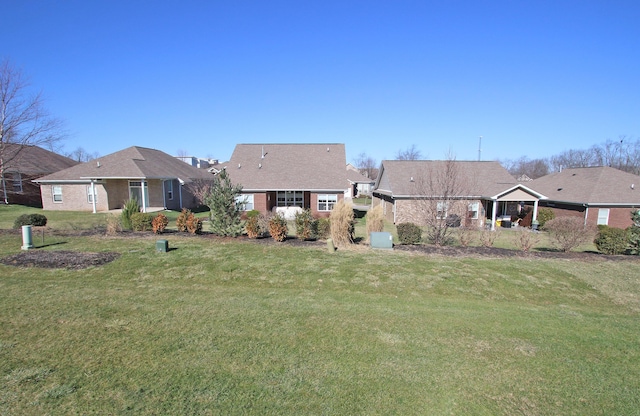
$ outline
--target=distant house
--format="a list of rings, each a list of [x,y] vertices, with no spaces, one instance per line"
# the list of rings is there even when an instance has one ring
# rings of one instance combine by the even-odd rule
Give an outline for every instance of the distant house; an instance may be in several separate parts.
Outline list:
[[[541,206],[552,208],[557,216],[576,216],[584,219],[585,224],[601,224],[624,229],[632,224],[630,211],[640,209],[640,176],[628,173],[609,167],[566,168],[560,172],[550,174],[530,182],[530,186],[548,197],[546,201],[541,201]]]
[[[295,212],[302,209],[310,209],[315,216],[328,216],[334,205],[343,198],[347,185],[345,144],[237,144],[226,169],[228,174],[233,183],[242,185],[243,191],[238,200],[244,211],[257,210],[263,212],[280,212],[287,217],[292,217]]]
[[[349,188],[345,195],[348,199],[349,197],[353,198],[366,195],[370,196],[374,185],[376,180],[371,179],[360,173],[360,171],[349,163],[347,166],[347,179],[349,183]]]
[[[545,198],[542,194],[517,182],[513,176],[497,162],[483,161],[386,160],[381,163],[378,177],[373,190],[373,206],[382,205],[386,219],[395,223],[412,222],[423,225],[424,221],[423,205],[430,200],[436,207],[437,215],[442,217],[455,216],[461,219],[461,225],[483,227],[489,221],[491,228],[495,228],[497,220],[512,219],[527,203],[534,204],[533,219],[537,214],[538,201]],[[456,174],[456,184],[448,189],[443,176],[449,169]]]
[[[0,167],[2,171],[0,178],[0,201],[3,203],[24,205],[36,207],[42,207],[40,187],[31,181],[49,174],[74,166],[79,162],[36,146],[5,143]]]
[[[184,185],[200,180],[212,179],[212,174],[205,169],[199,169],[161,151],[148,148],[134,146],[87,162],[35,180],[40,186],[42,197],[42,206],[46,210],[106,211],[121,208],[126,200],[136,198],[143,212],[160,209],[171,209],[192,208],[198,205],[196,199]]]

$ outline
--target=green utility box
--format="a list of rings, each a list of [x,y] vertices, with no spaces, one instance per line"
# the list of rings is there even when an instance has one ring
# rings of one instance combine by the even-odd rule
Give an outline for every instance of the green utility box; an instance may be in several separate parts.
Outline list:
[[[370,244],[371,248],[388,249],[393,249],[393,240],[392,235],[388,232],[370,232]]]
[[[156,243],[156,251],[159,252],[168,252],[169,249],[168,240],[158,240]]]

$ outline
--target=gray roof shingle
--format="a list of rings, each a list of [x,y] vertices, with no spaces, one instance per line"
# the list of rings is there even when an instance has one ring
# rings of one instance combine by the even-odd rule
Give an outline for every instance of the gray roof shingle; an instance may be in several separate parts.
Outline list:
[[[546,195],[550,201],[577,203],[606,204],[626,204],[640,206],[640,176],[628,173],[609,167],[588,167],[584,168],[571,168],[536,179],[528,184],[532,188]]]
[[[5,164],[4,169],[9,172],[16,171],[21,173],[35,176],[48,174],[62,170],[78,164],[76,161],[56,153],[49,151],[37,146],[27,145],[22,145],[10,143],[5,143],[4,155]]]
[[[242,185],[245,191],[305,190],[326,191],[341,191],[348,187],[346,168],[346,156],[344,144],[237,144],[226,169],[233,183]]]
[[[38,182],[53,181],[73,181],[87,179],[166,179],[179,178],[185,182],[189,182],[195,179],[210,179],[212,175],[204,169],[198,169],[170,155],[158,150],[135,146],[72,167],[41,178]]]

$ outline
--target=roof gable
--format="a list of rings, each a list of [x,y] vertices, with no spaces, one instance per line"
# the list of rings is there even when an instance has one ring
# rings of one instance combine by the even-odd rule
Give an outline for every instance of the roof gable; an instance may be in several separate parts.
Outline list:
[[[609,167],[589,167],[585,168],[571,168],[544,176],[527,184],[532,188],[546,195],[550,201],[599,204],[621,204],[640,205],[640,176],[628,173]]]
[[[94,179],[169,179],[178,178],[186,182],[196,179],[202,179],[211,178],[211,174],[205,170],[196,168],[164,152],[155,149],[133,146],[122,150],[44,177],[38,181],[72,181]]]
[[[517,185],[515,178],[497,162],[489,161],[457,161],[435,160],[386,160],[381,163],[380,173],[375,186],[377,191],[398,197],[435,196],[437,195],[425,195],[429,193],[438,193],[439,191],[431,186],[427,187],[425,184],[428,180],[446,169],[448,163],[453,163],[458,173],[460,181],[460,191],[466,193],[460,197],[470,196],[489,197],[496,195]]]
[[[250,191],[285,190],[317,190],[336,191],[347,188],[346,157],[344,144],[237,144],[226,169],[233,183],[242,185],[244,190]]]

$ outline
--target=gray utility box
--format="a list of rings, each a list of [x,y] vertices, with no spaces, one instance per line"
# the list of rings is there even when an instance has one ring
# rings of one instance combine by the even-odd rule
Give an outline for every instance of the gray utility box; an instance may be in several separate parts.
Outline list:
[[[166,240],[158,240],[156,243],[156,251],[159,252],[167,252],[169,248],[168,241]]]
[[[393,240],[392,235],[388,232],[370,232],[370,244],[371,248],[388,249],[393,249]]]

